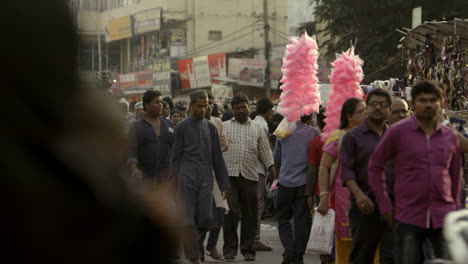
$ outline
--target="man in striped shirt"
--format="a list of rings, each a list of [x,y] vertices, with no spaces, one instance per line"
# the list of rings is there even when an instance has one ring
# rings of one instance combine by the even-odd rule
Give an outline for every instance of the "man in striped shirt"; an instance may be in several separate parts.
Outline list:
[[[223,253],[226,260],[233,260],[237,254],[238,246],[237,224],[241,217],[241,228],[240,249],[246,261],[255,261],[255,252],[252,247],[256,237],[258,207],[257,206],[257,186],[258,182],[257,165],[257,161],[260,160],[270,173],[273,173],[273,158],[272,153],[266,133],[260,125],[249,118],[249,113],[248,98],[244,96],[235,96],[231,102],[234,118],[223,123],[224,124],[229,146],[229,150],[223,153],[230,178],[231,190],[227,198],[228,204],[230,209],[229,213],[225,218],[225,222],[223,227],[224,239]]]

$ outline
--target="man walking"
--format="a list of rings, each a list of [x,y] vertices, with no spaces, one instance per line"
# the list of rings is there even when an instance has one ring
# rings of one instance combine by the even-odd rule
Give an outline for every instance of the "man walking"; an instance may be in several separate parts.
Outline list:
[[[390,114],[388,119],[388,123],[390,126],[400,121],[401,120],[408,118],[409,111],[407,102],[404,100],[400,98],[394,98],[391,107],[391,114]]]
[[[205,91],[199,90],[194,92],[190,96],[190,100],[191,116],[177,125],[174,136],[174,145],[172,150],[171,163],[171,176],[177,179],[178,185],[178,192],[183,201],[186,213],[184,221],[184,228],[183,241],[186,258],[192,263],[201,263],[197,228],[206,232],[209,228],[212,220],[213,190],[213,170],[222,196],[224,197],[229,188],[228,175],[226,167],[222,155],[219,137],[215,126],[205,119],[205,113],[208,106],[208,97]]]
[[[130,142],[128,164],[133,178],[148,181],[157,182],[166,181],[169,175],[170,153],[172,142],[173,130],[172,123],[168,120],[163,119],[161,115],[162,111],[162,99],[160,91],[147,91],[143,96],[143,105],[145,113],[142,119],[134,122],[130,128],[129,139]]]
[[[239,243],[237,232],[238,221],[241,219],[241,227],[240,246],[241,252],[244,256],[246,261],[255,261],[255,252],[252,246],[255,240],[256,235],[258,206],[257,199],[257,193],[258,175],[256,169],[257,161],[260,159],[266,168],[272,173],[273,171],[273,159],[267,136],[261,126],[249,118],[249,113],[248,98],[244,96],[234,96],[231,102],[234,115],[233,119],[224,122],[226,133],[228,139],[229,149],[224,155],[230,178],[231,190],[227,198],[230,211],[225,217],[225,222],[223,227],[224,237],[224,244],[223,251],[225,260],[233,260],[237,254]]]
[[[389,129],[372,156],[369,166],[369,179],[379,204],[382,213],[389,223],[396,219],[396,234],[395,249],[396,263],[423,263],[422,245],[426,238],[430,239],[436,258],[445,258],[443,242],[442,228],[445,215],[451,211],[460,208],[460,200],[461,164],[458,135],[453,131],[440,123],[439,114],[441,110],[442,90],[433,82],[421,82],[412,88],[413,107],[415,111],[415,115],[409,119],[400,122]],[[393,160],[396,174],[395,189],[395,204],[394,206],[386,190],[386,177],[384,173],[384,166],[388,160]]]
[[[223,199],[222,194],[217,184],[216,178],[214,178],[213,191],[212,190],[213,198],[213,217],[211,225],[209,230],[209,234],[206,249],[208,251],[208,255],[214,259],[219,260],[223,258],[222,254],[220,254],[216,247],[222,225],[223,226],[224,221],[224,217],[226,210],[229,210],[226,199]],[[214,103],[214,97],[211,92],[207,91],[209,101],[205,115],[206,120],[208,120],[214,124],[217,130],[220,140],[221,147],[223,152],[227,151],[228,147],[226,136],[224,128],[222,121],[218,118],[212,116],[213,107]],[[201,254],[201,260],[204,261],[205,250],[204,249],[204,242],[206,238],[207,232],[206,230],[199,230],[200,233],[199,246]]]
[[[283,258],[282,264],[302,264],[309,236],[311,221],[307,201],[307,197],[305,194],[307,181],[308,161],[308,147],[311,140],[319,135],[318,131],[310,126],[309,123],[312,119],[312,115],[306,115],[296,122],[296,128],[292,134],[281,140],[277,139],[274,152],[275,166],[276,171],[279,171],[278,186],[277,208],[278,216],[278,229],[281,242],[285,250]],[[294,221],[294,235],[290,221],[293,217]]]
[[[254,243],[253,247],[255,251],[270,251],[273,249],[260,241],[260,232],[261,222],[265,206],[265,199],[264,199],[266,184],[266,180],[268,172],[261,160],[258,160],[257,168],[258,178],[259,179],[257,187],[258,212],[257,215],[257,226],[256,239]],[[257,114],[254,120],[256,122],[264,129],[265,133],[268,138],[268,123],[273,115],[273,102],[268,98],[261,98],[257,101],[256,108]]]
[[[390,226],[380,215],[378,207],[376,206],[375,195],[369,185],[368,180],[368,162],[377,145],[387,128],[385,122],[390,114],[391,96],[385,91],[381,89],[375,89],[368,93],[366,100],[368,118],[360,125],[350,130],[344,137],[340,153],[341,157],[341,175],[343,183],[349,188],[352,198],[348,216],[350,221],[352,236],[352,249],[349,259],[349,264],[372,264],[377,247],[380,241],[380,264],[389,264],[394,262],[393,254],[392,239],[393,235]]]

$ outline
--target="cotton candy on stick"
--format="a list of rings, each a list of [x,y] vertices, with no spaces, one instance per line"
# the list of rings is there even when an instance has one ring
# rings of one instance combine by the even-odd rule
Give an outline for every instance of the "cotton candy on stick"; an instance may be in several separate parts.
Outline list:
[[[301,116],[311,114],[319,111],[320,101],[320,94],[318,80],[316,76],[318,67],[317,62],[319,54],[315,36],[310,37],[305,32],[300,39],[296,37],[291,38],[291,44],[287,45],[285,57],[283,59],[283,64],[282,69],[283,77],[281,81],[284,84],[280,87],[283,91],[280,98],[279,111],[290,122],[297,121]]]
[[[326,113],[327,118],[325,120],[326,125],[323,133],[322,140],[326,141],[332,132],[339,128],[340,124],[341,112],[342,107],[345,101],[350,98],[363,98],[364,94],[360,86],[364,76],[362,68],[363,62],[359,57],[360,56],[354,54],[354,47],[351,47],[349,50],[341,54],[336,54],[337,58],[332,64],[333,68],[330,77],[332,88],[330,95]]]

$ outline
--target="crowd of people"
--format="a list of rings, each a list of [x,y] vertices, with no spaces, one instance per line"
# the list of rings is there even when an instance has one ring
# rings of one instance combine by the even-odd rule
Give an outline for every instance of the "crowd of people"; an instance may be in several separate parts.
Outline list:
[[[0,43],[3,62],[5,109],[15,109],[15,114],[6,115],[0,138],[5,157],[1,160],[0,195],[5,203],[0,225],[5,242],[2,260],[19,263],[167,263],[177,258],[179,230],[186,258],[192,263],[201,263],[206,255],[216,259],[234,260],[240,251],[246,261],[255,261],[256,251],[272,249],[261,242],[260,222],[266,187],[277,184],[276,203],[279,236],[284,249],[282,263],[302,263],[314,214],[327,214],[332,207],[336,212],[335,253],[322,257],[323,262],[371,264],[378,257],[381,263],[421,263],[427,257],[449,258],[442,233],[443,219],[448,213],[462,208],[462,153],[468,152],[468,139],[451,127],[452,120],[443,120],[444,94],[436,83],[422,82],[413,87],[411,106],[379,89],[371,90],[364,99],[351,97],[342,105],[340,128],[325,140],[322,136],[327,110],[323,108],[318,113],[301,117],[291,135],[280,140],[271,135],[281,120],[269,98],[256,101],[256,116],[252,119],[249,98],[235,95],[230,102],[231,113],[223,107],[218,108],[209,92],[202,90],[193,91],[188,104],[166,101],[158,91],[147,91],[140,102],[133,103],[135,111],[125,121],[103,92],[81,85],[77,73],[77,37],[65,3],[60,1],[5,1],[6,11],[0,20],[9,26],[4,28],[6,35],[16,35],[19,41],[5,41]],[[221,229],[224,241],[222,250],[216,250]],[[41,39],[31,46],[30,39]],[[240,221],[240,234],[236,231]]]
[[[283,263],[302,263],[308,241],[314,213],[327,214],[330,208],[336,210],[336,237],[333,255],[321,256],[323,263],[373,263],[374,259],[379,259],[380,263],[419,263],[428,257],[448,258],[441,229],[444,217],[447,213],[460,208],[464,197],[462,193],[462,155],[460,142],[464,136],[450,127],[450,121],[445,122],[442,113],[444,94],[436,83],[422,82],[413,88],[411,109],[405,100],[393,97],[383,89],[374,89],[367,94],[365,100],[351,97],[341,106],[341,127],[324,140],[321,133],[326,125],[326,108],[321,108],[319,113],[300,117],[291,136],[281,139],[271,135],[280,120],[273,125],[274,105],[269,98],[260,98],[255,105],[255,114],[251,111],[248,97],[235,95],[231,101],[232,116],[226,111],[221,119],[210,91],[200,90],[191,93],[188,109],[170,109],[171,101],[156,91],[147,91],[143,97],[144,117],[130,127],[130,155],[129,162],[133,175],[155,183],[166,182],[173,186],[180,197],[184,226],[183,244],[186,258],[193,263],[203,262],[206,254],[216,259],[234,260],[239,250],[246,261],[254,261],[256,251],[268,251],[272,249],[260,241],[260,225],[265,208],[265,191],[276,185],[275,205],[280,239],[284,248]],[[222,228],[224,240],[222,251],[218,251],[216,245]],[[182,118],[173,120],[174,114],[181,113]],[[237,232],[238,222],[241,224],[240,240]],[[208,245],[204,247],[204,240],[208,235]]]

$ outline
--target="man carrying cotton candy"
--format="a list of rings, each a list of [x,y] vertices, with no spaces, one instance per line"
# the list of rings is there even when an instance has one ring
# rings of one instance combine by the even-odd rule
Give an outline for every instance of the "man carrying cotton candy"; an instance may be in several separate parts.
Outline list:
[[[303,263],[303,258],[306,248],[311,225],[311,220],[305,192],[307,181],[308,155],[308,146],[311,140],[319,135],[318,131],[309,125],[314,113],[319,113],[320,97],[318,80],[316,76],[317,70],[318,49],[315,37],[309,37],[306,32],[299,38],[291,38],[291,43],[287,47],[282,69],[283,75],[281,88],[283,92],[280,98],[281,99],[279,112],[285,116],[286,127],[289,133],[285,133],[284,129],[275,135],[279,135],[275,147],[274,154],[276,171],[279,172],[277,205],[278,215],[278,229],[281,242],[285,250],[282,264],[297,263]],[[294,232],[290,222],[294,217]]]

